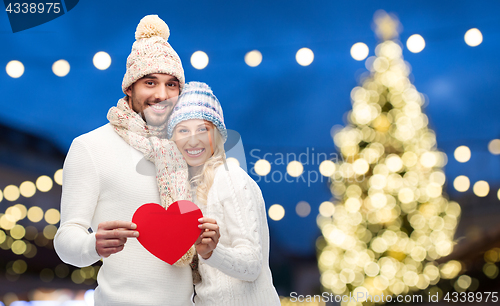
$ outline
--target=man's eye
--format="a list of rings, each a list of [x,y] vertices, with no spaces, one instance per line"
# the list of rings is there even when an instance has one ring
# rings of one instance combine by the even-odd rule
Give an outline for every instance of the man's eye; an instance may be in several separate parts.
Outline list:
[[[147,81],[146,84],[149,85],[154,85],[154,82],[152,81]]]

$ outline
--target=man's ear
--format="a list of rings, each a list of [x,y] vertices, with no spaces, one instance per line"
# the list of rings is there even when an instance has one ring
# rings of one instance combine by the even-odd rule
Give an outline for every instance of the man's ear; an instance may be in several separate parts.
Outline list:
[[[133,86],[129,86],[125,91],[125,94],[126,92],[127,96],[131,96],[132,95],[131,91],[131,87]]]

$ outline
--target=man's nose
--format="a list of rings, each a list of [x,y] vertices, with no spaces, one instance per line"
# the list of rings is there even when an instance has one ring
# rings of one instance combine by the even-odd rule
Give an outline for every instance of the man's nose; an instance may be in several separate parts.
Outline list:
[[[161,101],[167,100],[169,97],[169,93],[166,87],[164,86],[158,86],[156,90],[156,94],[155,96],[156,100]]]

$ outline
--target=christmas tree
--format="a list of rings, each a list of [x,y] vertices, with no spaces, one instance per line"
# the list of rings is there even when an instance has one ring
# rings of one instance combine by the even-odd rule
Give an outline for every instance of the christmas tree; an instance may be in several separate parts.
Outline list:
[[[342,156],[331,179],[330,189],[337,200],[330,216],[319,216],[318,221],[323,236],[318,242],[318,262],[321,273],[321,283],[328,290],[339,296],[351,295],[361,297],[357,302],[343,301],[342,305],[354,305],[364,303],[386,302],[398,295],[408,295],[423,290],[433,293],[441,291],[436,285],[443,278],[453,279],[460,273],[461,265],[455,260],[440,265],[435,261],[450,254],[453,248],[453,239],[460,214],[460,206],[455,202],[449,201],[443,191],[446,178],[442,169],[446,162],[446,155],[438,150],[435,133],[428,127],[428,118],[422,111],[426,99],[409,80],[410,66],[403,59],[399,33],[400,24],[397,18],[384,12],[376,12],[375,17],[375,31],[380,40],[375,50],[376,55],[367,59],[366,64],[369,71],[351,92],[352,110],[347,113],[348,124],[334,134],[334,141]]]

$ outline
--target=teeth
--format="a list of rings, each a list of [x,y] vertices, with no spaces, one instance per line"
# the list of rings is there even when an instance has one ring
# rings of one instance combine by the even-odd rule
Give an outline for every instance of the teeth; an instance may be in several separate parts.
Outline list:
[[[188,153],[192,155],[195,155],[201,153],[203,149],[199,149],[201,150],[197,150],[193,151],[187,150]]]
[[[166,105],[155,104],[150,106],[153,107],[153,108],[158,110],[162,110],[166,108]]]

